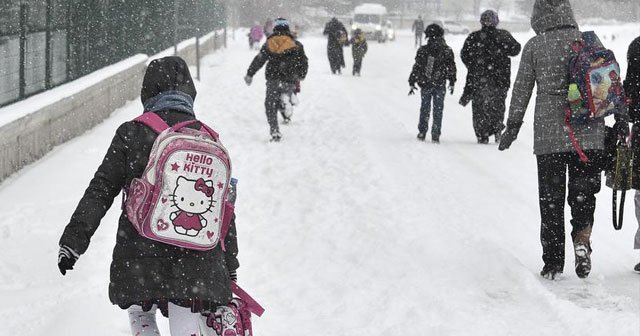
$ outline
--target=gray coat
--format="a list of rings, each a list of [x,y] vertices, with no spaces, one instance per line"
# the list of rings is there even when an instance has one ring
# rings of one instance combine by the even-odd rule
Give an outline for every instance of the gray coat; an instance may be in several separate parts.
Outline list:
[[[513,124],[518,125],[522,122],[535,84],[537,91],[534,119],[534,154],[539,155],[575,151],[564,125],[564,110],[567,105],[568,73],[568,62],[571,55],[570,44],[580,38],[581,33],[575,20],[568,0],[556,1],[536,0],[531,20],[531,25],[537,35],[529,40],[524,47],[516,79],[513,88],[507,125]],[[583,150],[604,149],[605,124],[604,120],[600,119],[583,125],[577,125],[573,127],[578,141]]]

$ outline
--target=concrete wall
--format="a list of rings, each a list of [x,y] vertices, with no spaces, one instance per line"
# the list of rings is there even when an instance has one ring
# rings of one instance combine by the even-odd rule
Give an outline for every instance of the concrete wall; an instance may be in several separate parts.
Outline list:
[[[172,48],[158,55],[146,58],[95,84],[79,89],[71,95],[39,109],[23,117],[8,123],[0,127],[0,182],[23,167],[41,158],[55,146],[65,142],[85,132],[105,119],[117,108],[123,105],[128,101],[138,97],[147,63],[152,59],[174,53]],[[200,57],[224,46],[226,35],[222,30],[208,35],[200,40]],[[195,38],[179,45],[178,55],[182,57],[192,66],[196,63]],[[39,99],[39,94],[27,99]]]

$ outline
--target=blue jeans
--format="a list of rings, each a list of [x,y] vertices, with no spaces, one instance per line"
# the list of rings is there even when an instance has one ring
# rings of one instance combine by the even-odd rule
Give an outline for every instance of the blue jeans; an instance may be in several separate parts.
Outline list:
[[[433,98],[433,121],[431,134],[435,137],[439,137],[441,133],[441,127],[443,114],[444,100],[446,89],[444,83],[443,85],[436,87],[421,88],[421,100],[420,117],[418,127],[420,133],[427,133],[431,109],[431,101]]]

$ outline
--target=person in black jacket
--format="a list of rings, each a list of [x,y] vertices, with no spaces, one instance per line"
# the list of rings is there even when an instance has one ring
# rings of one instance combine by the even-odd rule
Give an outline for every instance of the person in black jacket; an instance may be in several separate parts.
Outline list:
[[[410,91],[409,94],[413,94],[416,89],[415,85],[418,84],[421,90],[421,102],[420,115],[418,127],[419,132],[417,136],[418,140],[424,141],[428,127],[431,108],[431,102],[433,99],[433,121],[431,133],[432,137],[432,142],[439,143],[444,103],[444,98],[446,91],[445,84],[448,79],[450,93],[453,94],[456,77],[456,69],[453,52],[444,39],[444,32],[443,28],[436,24],[430,24],[425,30],[425,36],[428,40],[426,45],[419,48],[415,58],[415,63],[409,78]]]
[[[303,45],[292,36],[287,19],[280,18],[275,21],[272,33],[253,60],[248,69],[245,78],[245,82],[250,85],[255,74],[266,62],[266,90],[265,105],[267,118],[270,128],[271,140],[278,142],[281,138],[278,122],[278,110],[283,110],[284,123],[289,123],[292,111],[292,106],[295,101],[294,91],[301,80],[305,79],[308,68],[308,60]]]
[[[422,38],[425,27],[424,26],[424,22],[420,14],[417,19],[413,22],[412,27],[412,32],[414,32],[415,38],[415,42],[414,44],[416,48],[422,46]]]
[[[471,33],[465,40],[461,53],[461,58],[468,70],[467,78],[461,102],[464,106],[470,99],[472,102],[473,126],[478,143],[488,143],[490,135],[495,135],[495,141],[499,142],[501,133],[504,128],[505,102],[510,84],[510,72],[511,62],[509,57],[515,56],[520,52],[521,46],[508,31],[496,28],[499,22],[498,14],[493,11],[489,10],[482,13],[480,21],[482,25],[481,30]]]
[[[361,69],[362,65],[362,61],[368,49],[367,41],[361,29],[355,29],[352,37],[350,41],[352,47],[353,67],[352,74],[355,76],[360,76]]]
[[[629,46],[627,56],[628,65],[627,72],[624,82],[624,87],[625,93],[630,100],[629,109],[629,114],[630,120],[633,124],[632,140],[631,144],[634,152],[632,186],[636,190],[635,197],[635,211],[639,227],[635,234],[634,249],[640,249],[640,37],[636,37]],[[635,272],[640,272],[640,262],[634,268]]]
[[[182,248],[145,238],[137,232],[124,210],[120,216],[110,271],[109,296],[112,303],[129,312],[132,334],[158,332],[154,316],[158,307],[165,316],[169,315],[169,323],[173,334],[186,334],[175,330],[192,330],[196,334],[203,317],[200,313],[228,303],[231,298],[230,281],[235,281],[238,266],[235,218],[225,239],[226,252],[219,246],[207,251],[199,251]],[[133,178],[141,177],[149,159],[150,152],[157,135],[151,128],[134,121],[128,121],[119,126],[103,160],[80,201],[61,237],[58,265],[63,275],[74,266],[79,257],[87,250],[92,236],[120,191],[129,186]],[[142,83],[141,96],[145,112],[155,112],[170,126],[183,121],[194,119],[193,102],[197,93],[187,65],[180,57],[166,57],[150,62]]]
[[[334,17],[326,24],[324,29],[323,34],[328,36],[327,52],[331,70],[333,74],[341,74],[341,68],[345,67],[343,48],[347,43],[348,39],[347,31],[345,27],[338,19]]]

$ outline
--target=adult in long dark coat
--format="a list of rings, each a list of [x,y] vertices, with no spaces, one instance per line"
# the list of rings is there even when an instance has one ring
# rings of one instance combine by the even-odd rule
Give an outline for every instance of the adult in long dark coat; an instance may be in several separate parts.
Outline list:
[[[511,62],[509,57],[515,56],[520,52],[521,46],[508,31],[496,27],[499,22],[498,14],[493,11],[488,10],[481,14],[481,30],[471,33],[465,41],[461,53],[461,58],[468,70],[468,74],[463,95],[469,96],[472,101],[473,125],[476,136],[479,143],[488,143],[490,135],[495,135],[497,143],[504,126],[505,102],[510,84],[510,72]]]
[[[204,251],[191,250],[155,241],[141,236],[130,222],[125,210],[120,215],[110,272],[109,297],[113,304],[129,311],[131,319],[147,315],[152,329],[155,325],[155,307],[168,308],[169,312],[185,310],[189,320],[197,321],[200,312],[229,302],[231,298],[230,284],[238,267],[235,218],[225,239],[226,253],[219,245],[212,250]],[[102,162],[95,173],[60,239],[59,268],[63,275],[74,266],[75,262],[88,248],[91,238],[118,194],[131,183],[132,179],[141,177],[148,161],[150,152],[157,135],[152,129],[138,122],[128,121],[119,126]],[[196,92],[187,64],[180,57],[166,57],[150,62],[142,83],[141,96],[145,113],[155,112],[170,126],[183,121],[194,119],[193,103]],[[184,322],[170,319],[170,325]]]
[[[338,20],[334,17],[326,24],[323,33],[328,37],[327,50],[330,67],[333,74],[341,73],[341,68],[345,67],[343,48],[348,40],[348,35],[345,26]]]
[[[633,169],[633,188],[636,189],[635,200],[635,211],[639,227],[635,235],[634,246],[635,249],[640,249],[640,36],[633,40],[628,49],[627,58],[628,63],[627,72],[624,83],[625,92],[630,100],[629,111],[630,120],[633,124],[633,132],[632,147],[634,150],[634,157],[635,157]],[[635,272],[640,272],[640,262],[634,268]]]

